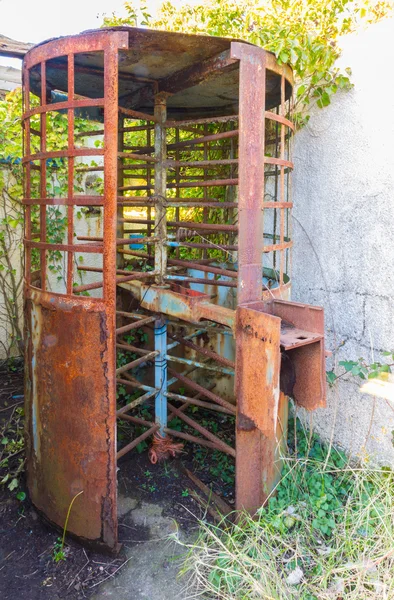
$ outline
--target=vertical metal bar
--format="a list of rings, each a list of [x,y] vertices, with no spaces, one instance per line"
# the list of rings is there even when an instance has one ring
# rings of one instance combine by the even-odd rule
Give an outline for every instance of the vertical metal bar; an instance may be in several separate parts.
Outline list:
[[[177,165],[175,168],[175,183],[178,184],[180,180],[180,167]],[[175,217],[175,221],[180,221],[180,208],[176,206]],[[175,140],[178,145],[180,139],[179,132],[179,128],[175,128]],[[178,161],[180,160],[180,152],[177,146],[175,153],[175,160]],[[175,197],[180,197],[180,193],[178,185],[176,185],[175,192]],[[177,247],[176,252],[176,257],[179,258],[180,256],[180,249],[181,248]]]
[[[43,112],[40,116],[40,151],[44,153],[46,150],[46,145],[47,113]],[[41,198],[46,198],[46,160],[44,157],[40,162],[41,171],[40,172],[40,194]],[[40,208],[40,241],[46,243],[46,205],[42,205]],[[41,64],[41,105],[46,105],[46,64],[44,60]],[[46,288],[46,251],[44,248],[40,253],[41,282],[41,286],[44,291]]]
[[[204,152],[203,150],[204,160],[208,160],[209,152],[208,154],[209,146],[209,142],[204,142],[203,146]],[[206,206],[203,209],[203,222],[208,222],[209,211]],[[203,189],[203,197],[206,202],[208,195],[208,188],[204,186]],[[204,137],[208,135],[208,124],[204,124],[203,131],[203,135]],[[210,178],[208,169],[204,169],[204,181]],[[203,249],[202,256],[203,259],[207,259],[208,255],[207,249]]]
[[[167,95],[158,93],[155,97],[154,115],[156,120],[154,129],[155,133],[155,139],[154,143],[157,162],[155,166],[155,177],[154,190],[156,198],[155,209],[155,235],[158,239],[155,249],[155,272],[157,273],[155,280],[158,285],[164,285],[164,277],[166,273],[167,263],[167,247],[165,243],[167,235],[166,212],[165,202],[166,192],[166,168],[163,163],[166,157],[166,130],[164,126],[166,119],[166,99]]]
[[[124,149],[124,138],[125,132],[123,131],[124,127],[124,116],[120,112],[118,115],[118,125],[119,129],[118,134],[118,149],[119,153],[122,153]],[[124,224],[122,220],[124,215],[124,209],[122,204],[117,204],[117,238],[124,238]],[[124,161],[124,157],[118,157],[118,188],[124,187],[124,171],[122,168]],[[117,269],[123,269],[125,261],[122,253],[117,252],[116,261]],[[118,191],[118,196],[124,196],[124,190]],[[104,231],[102,235],[106,235]]]
[[[25,113],[30,109],[30,91],[29,70],[24,64],[23,71],[23,107]],[[23,137],[23,150],[24,156],[32,154],[31,153],[30,117],[24,120],[24,128],[25,134]],[[32,249],[25,246],[25,284],[30,287],[31,281],[31,255]],[[31,197],[31,164],[29,160],[25,165],[25,197],[30,200]],[[27,205],[24,212],[25,218],[25,238],[30,241],[31,237],[31,206]]]
[[[239,248],[238,253],[238,304],[260,300],[262,293],[263,214],[262,209],[264,190],[264,159],[265,69],[266,57],[265,52],[261,49],[234,42],[230,45],[232,57],[240,59],[239,104],[239,173],[238,244]]]
[[[280,201],[282,204],[285,200],[285,166],[280,166]],[[285,78],[282,73],[281,82],[281,116],[285,118]],[[284,243],[285,214],[284,213],[285,210],[282,205],[280,209],[280,244]],[[284,279],[285,249],[280,250],[280,272],[279,285],[283,285]],[[285,158],[285,125],[281,122],[281,134],[280,157],[283,161]]]
[[[150,187],[152,179],[152,170],[151,172],[152,167],[147,163],[146,177],[146,181],[148,190],[147,191],[147,196],[149,197],[152,195]],[[150,123],[151,122],[147,121],[146,138],[146,143],[148,148],[152,147],[151,146],[151,128]],[[152,214],[152,209],[150,205],[146,209],[147,220],[151,222]],[[149,222],[147,225],[147,237],[150,237],[152,234],[152,227]],[[147,250],[148,256],[150,256],[152,252],[152,248],[148,243]]]
[[[167,366],[167,322],[165,318],[161,317],[155,321],[154,332],[154,340],[155,344],[154,349],[160,353],[155,358],[155,387],[159,390],[155,399],[155,421],[160,427],[159,433],[163,436],[165,436],[164,428],[167,427]]]
[[[74,54],[70,53],[68,56],[68,101],[71,102],[74,100]],[[68,244],[72,246],[74,237],[74,206],[70,204],[67,209],[67,226]],[[68,197],[71,202],[74,194],[74,157],[68,155]],[[74,149],[74,108],[68,108],[68,150],[69,152]],[[67,294],[72,294],[73,280],[73,267],[74,253],[68,250],[67,257]]]

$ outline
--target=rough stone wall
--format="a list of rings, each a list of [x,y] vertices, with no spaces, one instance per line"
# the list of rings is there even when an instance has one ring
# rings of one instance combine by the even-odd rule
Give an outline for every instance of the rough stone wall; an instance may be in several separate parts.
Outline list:
[[[394,86],[391,71],[394,64],[394,20],[390,19],[373,26],[361,33],[344,39],[341,65],[352,69],[353,91],[337,93],[328,109],[314,109],[308,126],[296,135],[294,151],[295,169],[293,184],[294,213],[293,300],[318,304],[325,307],[329,349],[336,350],[337,360],[365,358],[369,362],[380,359],[380,352],[394,349],[394,119]],[[394,391],[392,401],[360,393],[360,381],[343,377],[329,394],[328,409],[317,411],[313,417],[315,428],[324,438],[330,438],[355,456],[394,466]]]

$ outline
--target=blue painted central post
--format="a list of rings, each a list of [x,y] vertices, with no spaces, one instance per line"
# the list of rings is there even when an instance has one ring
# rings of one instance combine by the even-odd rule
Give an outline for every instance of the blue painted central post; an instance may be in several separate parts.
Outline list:
[[[158,390],[155,401],[155,422],[160,425],[159,435],[165,436],[164,428],[167,427],[167,399],[166,395],[167,389],[167,320],[162,316],[155,321],[154,336],[155,334],[155,350],[160,353],[155,357],[155,386]]]

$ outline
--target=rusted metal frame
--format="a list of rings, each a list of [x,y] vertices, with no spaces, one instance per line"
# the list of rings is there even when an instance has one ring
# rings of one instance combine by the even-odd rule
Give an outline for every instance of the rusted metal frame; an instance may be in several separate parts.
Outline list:
[[[68,245],[72,246],[74,241],[74,208],[72,201],[74,194],[74,163],[75,159],[69,153],[68,162],[68,196],[67,217],[67,239]],[[68,82],[68,100],[72,102],[74,99],[74,53],[68,54],[68,72],[67,76]],[[74,144],[74,109],[69,108],[67,112],[68,124],[68,151],[71,152],[75,149]],[[66,286],[67,294],[71,294],[73,286],[73,273],[74,253],[68,250],[67,257],[67,279]]]
[[[168,336],[175,341],[177,341],[182,345],[194,350],[208,358],[212,359],[221,364],[233,370],[235,367],[235,362],[232,361],[220,355],[206,347],[202,347],[182,337],[172,334],[168,334]]]
[[[56,111],[67,110],[70,108],[77,109],[75,108],[98,107],[103,107],[105,103],[104,98],[98,98],[96,99],[81,99],[75,100],[71,102],[67,101],[50,104],[46,104],[45,102],[41,105],[25,112],[22,117],[22,120],[24,120],[35,115]],[[44,99],[45,101],[46,96],[45,94]]]
[[[25,243],[27,247],[32,248],[36,248],[40,250],[49,250],[72,251],[76,252],[99,253],[103,253],[103,245],[85,244],[80,244],[71,246],[67,244],[55,244],[40,242],[33,242],[35,241],[25,239]]]
[[[118,460],[133,449],[140,443],[152,435],[159,430],[159,425],[155,424],[149,429],[127,445],[119,451],[118,451],[116,456],[117,460]]]
[[[236,409],[233,405],[216,394],[208,390],[202,386],[198,384],[191,379],[185,376],[171,368],[168,368],[168,372],[179,380],[187,386],[196,391],[207,398],[228,409],[232,414],[236,414]]]
[[[186,200],[183,202],[172,202],[171,200],[167,202],[167,206],[172,207],[181,207],[179,206],[188,207],[211,208],[223,209],[226,208],[233,208],[239,205],[235,202],[218,201],[216,202],[210,202],[204,200],[200,202],[190,202]]]
[[[33,154],[26,156],[22,159],[22,163],[24,164],[31,161],[44,160],[56,158],[67,158],[71,157],[73,158],[81,156],[100,156],[104,155],[104,149],[76,148],[72,150],[62,150],[58,151],[42,152]],[[41,113],[42,115],[46,115],[46,113]]]
[[[117,285],[121,283],[143,279],[147,279],[154,276],[154,273],[146,273],[137,272],[133,273],[130,273],[130,275],[122,277],[117,277],[115,280],[115,284]],[[94,282],[87,284],[80,285],[73,288],[73,292],[78,293],[90,290],[99,289],[104,288],[104,279],[98,282]],[[105,270],[103,270],[104,276],[105,274]],[[78,268],[78,270],[84,270]]]
[[[141,243],[142,241],[146,244],[152,243],[156,243],[159,239],[156,237],[146,238],[145,236],[140,238],[136,238],[132,240],[129,238],[125,238],[117,239],[116,237],[115,244],[116,246],[129,245],[132,243]],[[81,241],[94,241],[103,242],[103,237],[97,236],[78,236],[77,239]]]
[[[132,361],[131,362],[116,369],[116,376],[117,376],[122,373],[126,372],[147,361],[155,357],[159,354],[159,352],[155,350],[156,351],[152,351],[145,355],[145,354],[139,358]]]
[[[281,81],[281,101],[280,110],[282,119],[285,119],[285,78],[282,74]],[[280,202],[285,202],[285,181],[284,166],[280,166]],[[285,126],[283,120],[280,126],[281,130],[280,158],[283,162],[285,159]],[[285,250],[284,249],[280,251],[280,270],[279,285],[283,285],[284,281]],[[285,226],[284,215],[284,208],[280,208],[280,244],[284,243],[285,234],[284,230]]]
[[[170,247],[175,247],[179,246],[183,247],[198,248],[217,249],[218,245],[214,243],[208,243],[210,242],[203,243],[195,242],[197,243],[192,242],[176,241],[170,241],[166,243]],[[229,250],[234,251],[238,250],[238,245],[224,244],[220,244],[220,248],[224,250]]]
[[[30,201],[33,205],[35,201],[31,199],[31,163],[27,162],[24,167],[25,171],[25,195],[28,202],[25,206],[24,211],[24,240],[31,240],[32,225],[31,220],[31,210]],[[29,71],[26,64],[24,64],[22,73],[23,79],[22,97],[23,109],[25,113],[29,111],[30,105],[30,92]],[[31,154],[31,134],[30,117],[21,123],[24,130],[24,135],[22,135],[23,145],[23,156]],[[31,248],[27,246],[24,242],[25,250],[25,285],[28,287],[31,283]]]
[[[153,195],[151,196],[131,196],[125,197],[123,203],[127,205],[128,202],[137,202],[137,201],[141,202],[143,201],[153,205],[156,201],[156,197]],[[175,197],[167,200],[166,206],[169,206],[168,201],[173,202],[182,202],[186,198],[179,197]],[[199,198],[187,197],[187,202],[197,201],[201,202],[202,198],[200,196]],[[217,199],[209,197],[211,198],[207,198],[208,201],[218,201]],[[120,198],[119,201],[121,202],[124,198]],[[131,203],[130,206],[134,206]]]
[[[168,407],[171,411],[188,425],[206,437],[210,441],[214,443],[221,451],[235,458],[236,454],[235,450],[230,446],[208,430],[192,419],[186,415],[181,411],[173,406],[172,404],[168,403]]]
[[[125,386],[128,386],[134,389],[139,389],[145,391],[156,393],[157,392],[156,388],[142,384],[126,373],[122,374],[127,379],[119,378],[116,379],[116,383],[119,383]]]
[[[138,322],[128,324],[124,326],[117,328],[115,332],[117,337],[119,335],[144,326],[151,322],[155,321],[156,317],[152,316],[154,317],[147,317],[137,321]]]
[[[204,144],[204,152],[203,157],[206,162],[209,156],[208,152],[209,146],[209,141],[206,140],[208,131],[208,124],[204,124],[204,135],[205,139]],[[206,222],[208,221],[209,212],[206,206],[203,209],[203,221]],[[208,195],[208,189],[205,185],[202,189],[203,191],[203,197],[205,202]],[[206,169],[204,169],[204,179],[205,181],[209,179],[208,175],[209,171]],[[205,247],[202,254],[203,258],[207,258],[208,254],[207,250]],[[233,143],[233,139],[231,139],[231,143]]]
[[[166,159],[166,130],[164,126],[167,112],[166,107],[167,94],[157,94],[155,97],[155,105],[154,112],[155,116],[154,143],[154,149],[156,162],[154,184],[154,192],[157,199],[155,206],[155,234],[158,238],[158,242],[155,247],[154,262],[154,269],[157,274],[155,279],[156,285],[164,285],[164,277],[167,267],[167,248],[165,244],[167,233],[167,219],[165,203],[167,180],[166,182],[167,171],[164,162]]]
[[[27,206],[32,205],[46,205],[53,206],[57,205],[64,206],[102,206],[104,202],[104,196],[85,196],[79,195],[65,198],[23,198],[21,203]]]
[[[41,135],[40,140],[40,154],[45,155],[46,151],[47,125],[47,112],[40,113],[40,131]],[[47,175],[46,162],[45,158],[40,160],[40,194],[43,199],[47,196],[46,181]],[[47,269],[46,250],[41,248],[40,255],[40,268],[42,276],[41,281],[42,290],[46,290]],[[40,205],[40,240],[42,243],[46,243],[46,205]],[[46,64],[44,60],[41,64],[41,102],[46,103]]]
[[[205,223],[198,223],[190,221],[180,221],[182,222],[169,221],[168,224],[169,227],[184,228],[188,229],[192,231],[196,230],[213,231],[234,232],[238,231],[238,226],[234,225],[228,225]]]
[[[232,57],[240,59],[239,104],[240,108],[239,119],[239,195],[238,218],[238,270],[239,274],[238,283],[238,304],[261,299],[262,289],[262,274],[263,218],[261,206],[264,200],[264,145],[265,81],[266,54],[263,50],[235,42],[231,42],[231,49]]]
[[[191,334],[187,335],[182,338],[188,340],[203,334],[207,331],[204,329],[199,328],[199,329]],[[167,345],[167,352],[176,347],[180,345],[180,341],[176,341]]]
[[[224,52],[181,70],[164,80],[160,80],[160,91],[168,92],[173,94],[186,89],[192,87],[217,75],[219,71],[220,73],[237,68],[237,62],[232,57],[229,51],[225,50]]]
[[[154,115],[149,115],[149,114],[134,110],[125,108],[119,106],[119,110],[124,116],[129,117],[141,120],[150,121],[156,122],[157,117]]]

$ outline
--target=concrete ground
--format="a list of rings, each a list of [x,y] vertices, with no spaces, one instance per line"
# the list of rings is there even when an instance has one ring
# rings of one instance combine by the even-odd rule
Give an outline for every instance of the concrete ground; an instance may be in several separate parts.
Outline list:
[[[175,541],[169,539],[169,535],[175,533],[181,541],[187,541],[188,536],[181,530],[173,518],[163,515],[167,507],[164,503],[160,504],[154,504],[120,495],[118,499],[118,511],[120,520],[119,537],[123,545],[126,563],[122,566],[118,573],[100,586],[99,591],[93,596],[93,600],[102,600],[112,598],[118,600],[186,600],[185,582],[177,577],[181,562],[181,556],[185,549]]]

